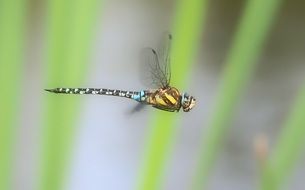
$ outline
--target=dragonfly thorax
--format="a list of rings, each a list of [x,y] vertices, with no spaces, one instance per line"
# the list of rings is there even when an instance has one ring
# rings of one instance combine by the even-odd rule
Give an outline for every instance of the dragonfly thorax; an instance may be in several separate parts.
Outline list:
[[[184,112],[188,112],[195,106],[196,100],[193,96],[189,96],[187,93],[183,93],[182,96],[181,101],[181,105],[183,109]]]
[[[168,86],[168,87],[161,88],[156,90],[149,91],[145,91],[145,102],[151,105],[156,108],[163,110],[170,111],[179,111],[181,107],[185,113],[189,111],[194,107],[195,103],[195,98],[192,97],[185,93],[181,94],[176,88]]]

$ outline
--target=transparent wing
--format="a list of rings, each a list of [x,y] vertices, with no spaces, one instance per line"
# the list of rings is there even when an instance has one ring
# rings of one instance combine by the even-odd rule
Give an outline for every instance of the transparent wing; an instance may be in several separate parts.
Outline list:
[[[146,86],[157,88],[169,86],[170,82],[171,75],[170,62],[170,57],[169,52],[170,54],[171,35],[167,34],[162,41],[162,45],[156,50],[152,48],[146,48],[142,50],[141,55],[141,70],[142,80]]]
[[[163,38],[161,42],[159,48],[158,46],[157,52],[159,56],[160,60],[160,65],[161,69],[165,74],[167,78],[166,80],[167,80],[168,85],[170,84],[171,76],[171,70],[170,55],[172,36],[170,33],[166,32],[163,36]]]
[[[157,53],[154,49],[150,48],[144,48],[142,52],[142,58],[141,63],[142,67],[141,71],[142,79],[143,82],[150,87],[158,88],[168,86],[167,76],[166,74],[160,65],[160,59]]]

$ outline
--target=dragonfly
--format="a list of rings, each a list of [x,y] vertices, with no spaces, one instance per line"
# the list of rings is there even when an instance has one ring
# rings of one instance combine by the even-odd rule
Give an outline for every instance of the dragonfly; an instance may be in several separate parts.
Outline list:
[[[143,48],[141,63],[144,77],[149,83],[149,85],[154,87],[147,90],[133,91],[118,90],[114,89],[98,88],[61,88],[45,89],[46,91],[58,94],[77,94],[81,95],[85,94],[90,95],[104,95],[122,97],[134,100],[142,104],[139,105],[149,105],[160,110],[171,112],[179,112],[182,107],[184,112],[188,112],[195,106],[196,100],[194,97],[184,92],[182,93],[176,88],[170,85],[171,77],[170,47],[171,46],[172,36],[171,34],[166,34],[160,47],[156,49],[152,48]]]

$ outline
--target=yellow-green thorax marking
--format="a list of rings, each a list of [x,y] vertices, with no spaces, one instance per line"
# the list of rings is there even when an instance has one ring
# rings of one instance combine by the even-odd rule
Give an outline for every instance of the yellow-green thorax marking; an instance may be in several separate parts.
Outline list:
[[[147,97],[145,101],[149,104],[156,108],[163,110],[170,111],[179,111],[181,107],[181,99],[182,99],[181,95],[177,89],[173,87],[169,87],[165,88],[161,88],[154,91],[150,92],[147,93]]]
[[[178,89],[168,86],[169,87],[162,88],[152,91],[143,91],[146,96],[145,101],[146,103],[151,105],[156,108],[159,109],[167,111],[172,111],[172,112],[176,111],[178,112],[181,108],[182,106],[183,110],[183,111],[188,112],[194,107],[196,99],[191,96],[185,93],[181,94]]]

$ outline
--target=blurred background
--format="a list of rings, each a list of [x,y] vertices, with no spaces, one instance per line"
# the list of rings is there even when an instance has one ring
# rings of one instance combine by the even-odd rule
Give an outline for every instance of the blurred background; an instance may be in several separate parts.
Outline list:
[[[78,0],[74,1],[2,0],[0,4],[0,126],[0,189],[26,190],[41,189],[89,190],[106,189],[173,189],[177,190],[196,189],[221,190],[286,189],[304,190],[305,166],[305,99],[305,53],[305,2],[295,0],[289,1],[235,0],[231,1],[183,0],[150,1],[132,0]],[[63,96],[45,93],[43,89],[58,87],[90,87],[129,90],[141,90],[147,88],[140,82],[139,54],[142,48],[149,46],[156,47],[165,31],[173,32],[172,73],[173,85],[182,91],[186,91],[197,98],[197,106],[189,113],[168,113],[148,107],[134,114],[129,113],[137,103],[123,98],[95,96]]]

